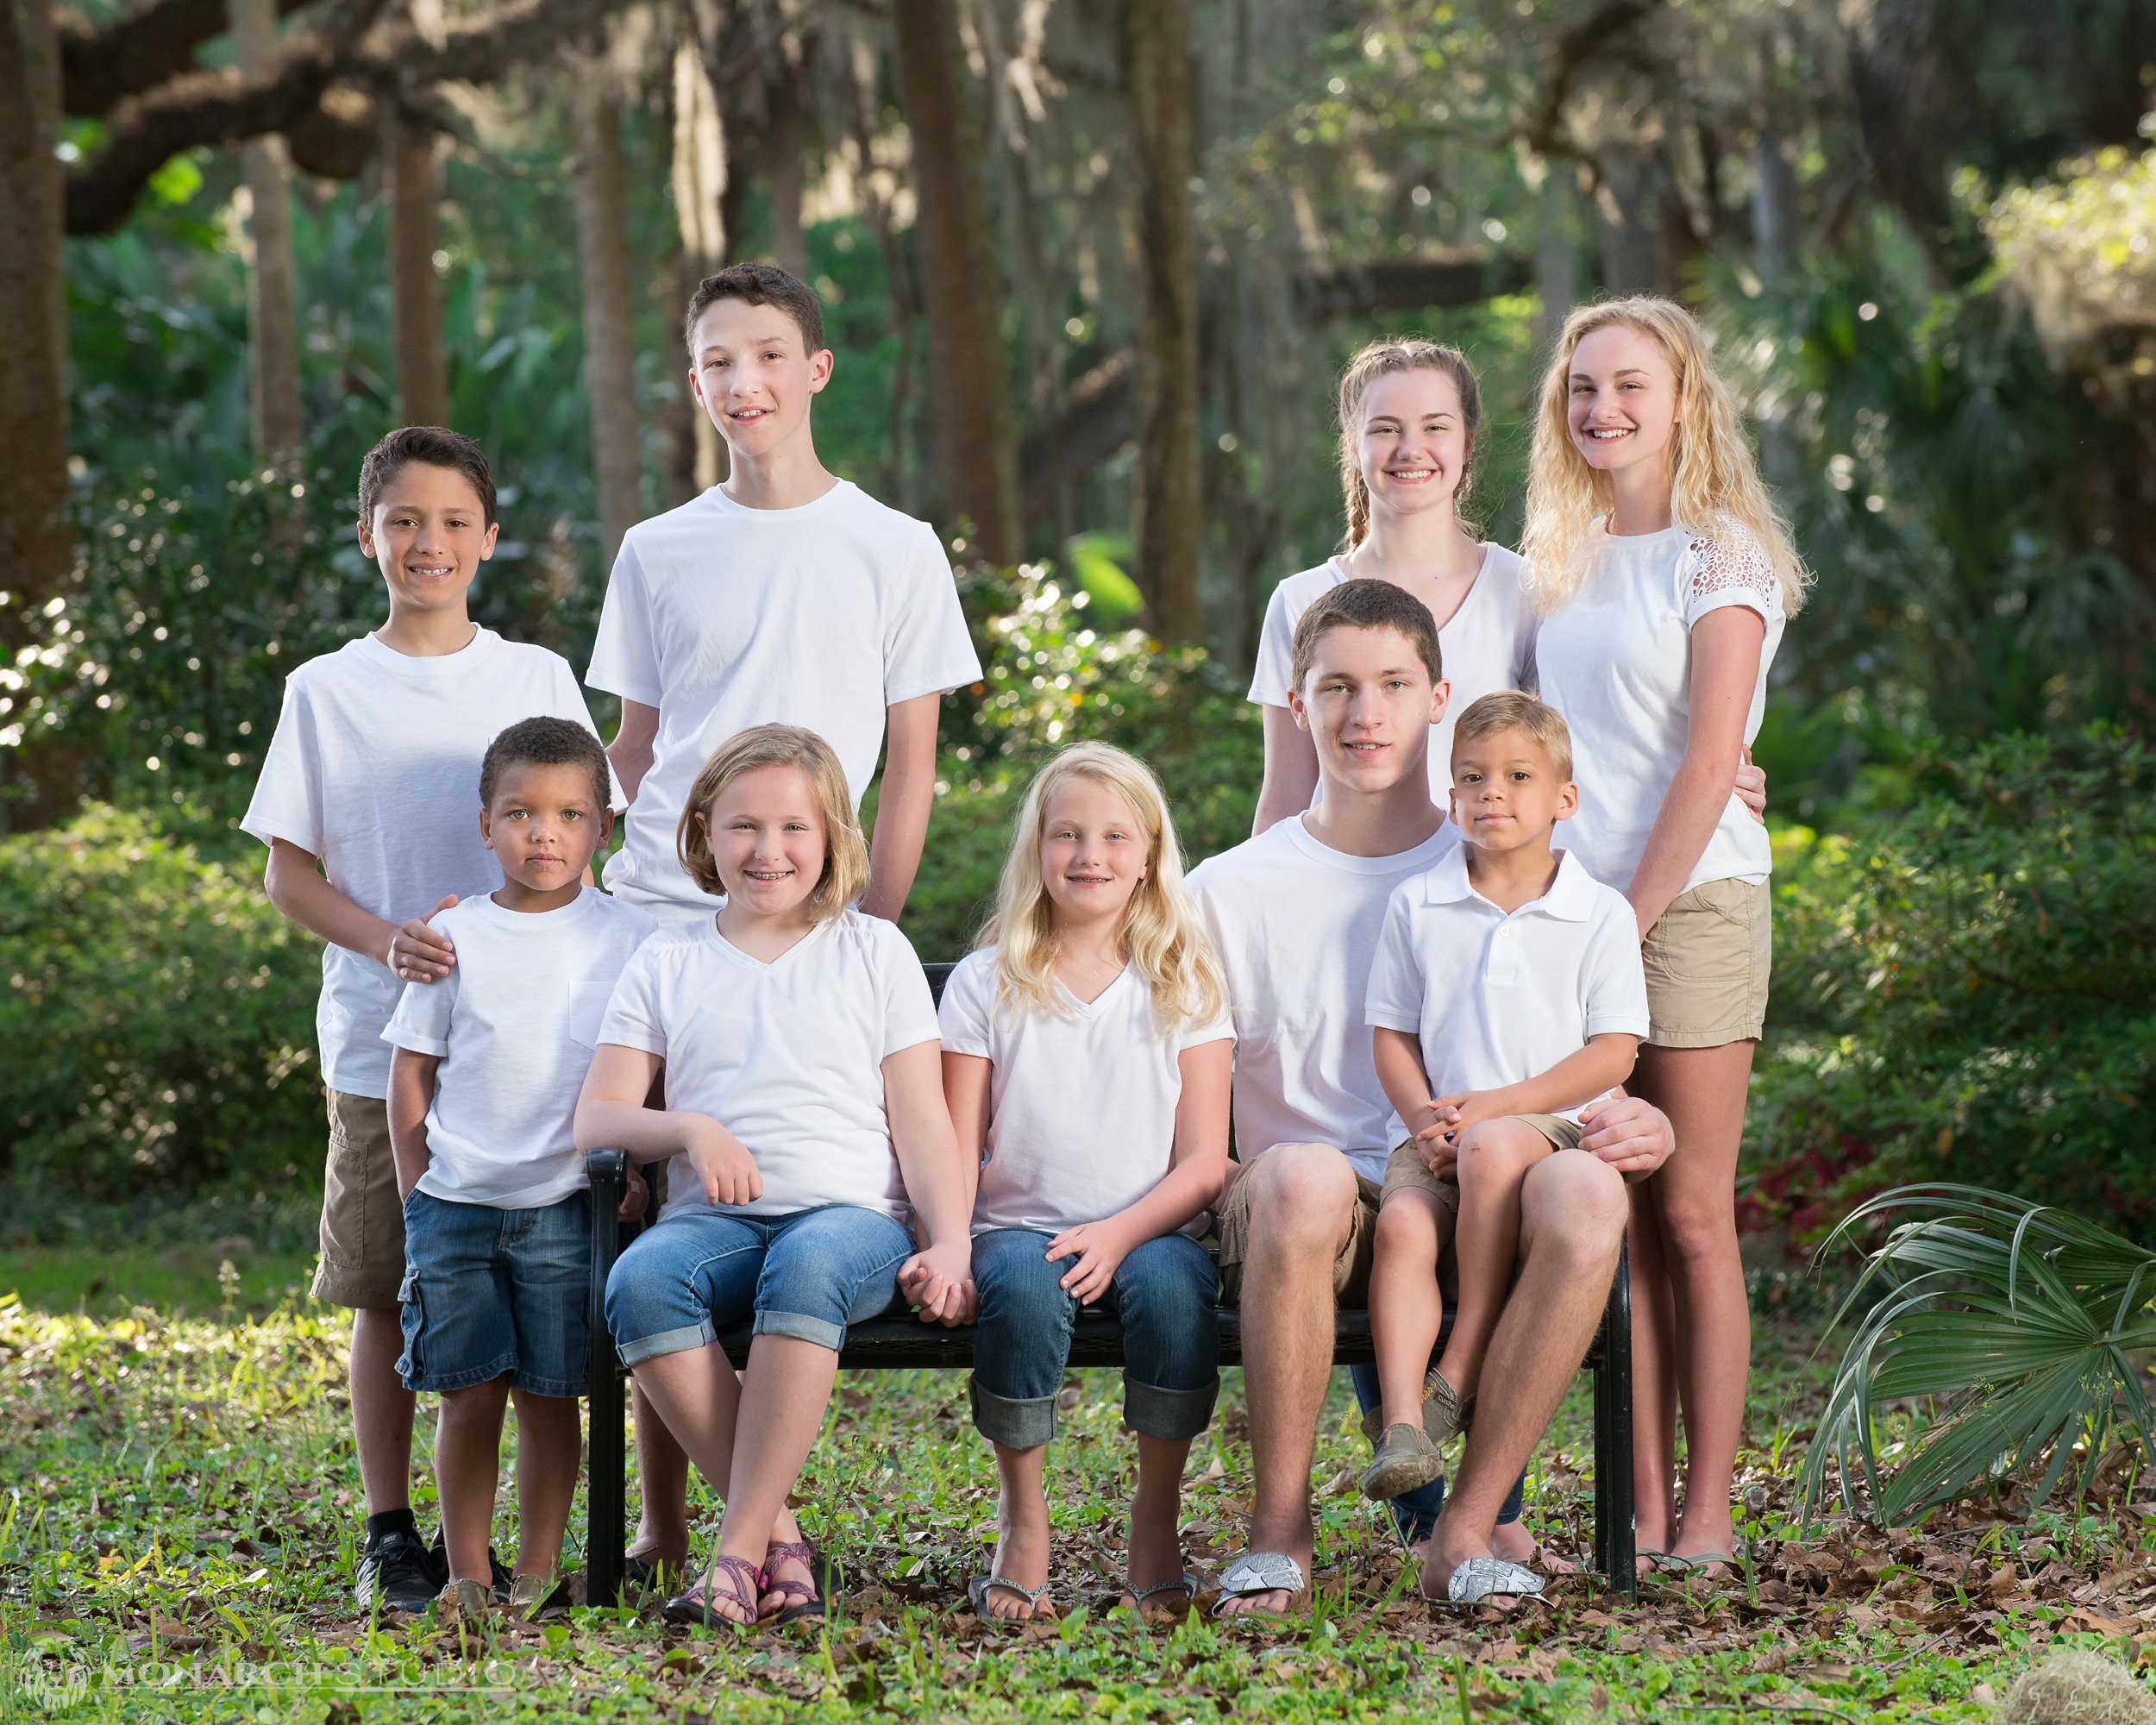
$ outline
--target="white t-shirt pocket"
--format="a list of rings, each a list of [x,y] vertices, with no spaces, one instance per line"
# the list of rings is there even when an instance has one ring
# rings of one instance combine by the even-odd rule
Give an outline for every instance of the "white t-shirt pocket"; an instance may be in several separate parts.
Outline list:
[[[584,982],[569,984],[568,1032],[573,1039],[585,1049],[595,1051],[599,1044],[603,1021],[614,989],[612,983],[602,982]]]

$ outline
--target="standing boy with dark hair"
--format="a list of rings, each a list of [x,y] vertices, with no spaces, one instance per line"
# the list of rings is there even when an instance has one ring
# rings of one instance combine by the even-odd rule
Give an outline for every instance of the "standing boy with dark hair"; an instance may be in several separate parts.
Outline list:
[[[981,676],[946,555],[933,528],[879,503],[823,467],[812,440],[812,407],[834,368],[816,295],[793,275],[766,264],[743,263],[704,279],[690,300],[685,328],[693,391],[728,445],[730,476],[693,501],[630,530],[611,577],[586,681],[622,697],[622,720],[609,756],[630,801],[622,849],[605,869],[605,886],[667,924],[711,917],[711,900],[685,872],[676,850],[676,829],[695,775],[716,748],[740,731],[767,722],[802,724],[827,739],[840,758],[856,807],[885,755],[862,911],[895,920],[914,880],[932,803],[940,696]],[[639,1396],[636,1403],[643,1510],[630,1565],[632,1576],[686,1558],[686,1458]]]
[[[567,662],[544,648],[509,642],[470,620],[466,595],[496,542],[495,487],[485,455],[471,440],[442,427],[407,427],[383,439],[366,458],[360,480],[359,544],[378,564],[389,593],[389,620],[379,630],[298,668],[288,679],[280,717],[242,827],[270,846],[266,888],[279,912],[325,941],[317,1030],[329,1115],[329,1154],[315,1297],[354,1309],[349,1397],[368,1520],[355,1590],[361,1605],[422,1610],[441,1585],[442,1570],[418,1536],[407,1495],[414,1398],[398,1376],[404,1239],[386,1113],[391,1050],[381,1038],[404,982],[439,981],[455,965],[454,949],[424,919],[501,881],[472,807],[485,739],[526,716],[544,712],[591,728],[582,694]]]

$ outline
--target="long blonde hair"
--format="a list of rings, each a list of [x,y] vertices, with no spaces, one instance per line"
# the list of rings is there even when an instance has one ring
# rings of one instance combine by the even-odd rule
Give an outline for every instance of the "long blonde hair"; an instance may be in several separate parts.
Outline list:
[[[1028,789],[1016,819],[1012,845],[1001,874],[994,910],[981,931],[976,946],[996,950],[999,997],[1020,1010],[1069,1010],[1056,987],[1057,944],[1051,900],[1041,869],[1040,850],[1049,805],[1057,789],[1072,779],[1086,779],[1115,792],[1130,806],[1147,841],[1147,868],[1125,909],[1119,944],[1150,988],[1156,1025],[1164,1036],[1190,1024],[1210,1025],[1226,1010],[1225,979],[1183,883],[1181,859],[1165,796],[1153,772],[1135,756],[1108,744],[1089,741],[1068,747],[1044,767]]]
[[[800,770],[807,780],[822,819],[824,862],[812,898],[812,922],[837,919],[866,888],[869,855],[855,811],[843,769],[832,749],[818,734],[802,727],[767,723],[742,731],[717,748],[701,768],[691,789],[677,829],[677,852],[685,869],[703,892],[717,894],[723,890],[705,821],[715,800],[728,783],[750,771],[783,765]]]
[[[1472,538],[1479,530],[1463,511],[1473,483],[1474,457],[1481,415],[1478,378],[1462,350],[1420,337],[1378,340],[1364,346],[1348,361],[1338,384],[1339,459],[1346,524],[1344,548],[1351,552],[1362,543],[1369,532],[1369,499],[1360,462],[1363,405],[1370,386],[1382,376],[1426,369],[1444,374],[1453,380],[1459,396],[1469,455],[1452,498],[1456,523]]]
[[[1547,615],[1574,597],[1589,571],[1589,541],[1614,504],[1608,476],[1592,468],[1573,442],[1568,423],[1569,383],[1574,355],[1585,336],[1620,324],[1649,336],[1661,345],[1676,374],[1677,412],[1671,450],[1673,521],[1695,532],[1710,532],[1730,522],[1752,536],[1773,569],[1785,612],[1800,610],[1811,579],[1794,545],[1789,529],[1759,478],[1734,397],[1713,365],[1706,334],[1686,310],[1664,298],[1639,295],[1580,307],[1568,317],[1541,386],[1536,416],[1521,554],[1528,567],[1524,584],[1537,609]]]

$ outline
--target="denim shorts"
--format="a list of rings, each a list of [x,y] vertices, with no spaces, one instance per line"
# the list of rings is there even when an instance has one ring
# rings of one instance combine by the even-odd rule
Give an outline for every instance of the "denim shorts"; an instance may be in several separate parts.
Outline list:
[[[591,1249],[590,1194],[581,1189],[543,1208],[515,1209],[447,1201],[416,1189],[404,1204],[406,1267],[400,1291],[404,1350],[397,1369],[411,1390],[458,1391],[508,1375],[515,1389],[542,1396],[574,1398],[584,1392],[587,1372],[587,1302]]]
[[[606,1317],[623,1362],[631,1366],[656,1356],[706,1346],[724,1329],[754,1311],[754,1333],[792,1336],[836,1351],[842,1349],[848,1327],[884,1312],[895,1302],[897,1270],[915,1249],[906,1229],[884,1212],[853,1206],[828,1206],[779,1215],[750,1215],[714,1208],[676,1212],[647,1231],[623,1253],[608,1280]]]

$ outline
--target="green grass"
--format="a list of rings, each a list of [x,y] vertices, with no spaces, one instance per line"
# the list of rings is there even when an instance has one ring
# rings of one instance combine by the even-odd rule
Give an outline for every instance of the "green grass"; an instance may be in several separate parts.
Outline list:
[[[349,1604],[360,1508],[342,1394],[341,1314],[270,1290],[300,1280],[305,1264],[272,1253],[244,1265],[229,1297],[212,1263],[152,1251],[0,1255],[1,1287],[0,1316],[0,1720],[617,1719],[956,1719],[1595,1721],[1979,1720],[2030,1656],[2055,1641],[2133,1653],[2156,1582],[2156,1538],[2127,1507],[2028,1515],[2013,1497],[1958,1509],[1916,1539],[1838,1524],[1799,1544],[1789,1519],[1795,1467],[1821,1396],[1808,1331],[1762,1328],[1741,1495],[1754,1560],[1745,1584],[1723,1589],[1651,1584],[1635,1609],[1583,1580],[1564,1584],[1548,1609],[1469,1619],[1428,1611],[1382,1522],[1351,1490],[1360,1451],[1342,1377],[1319,1433],[1320,1587],[1309,1613],[1286,1627],[1140,1628],[1111,1610],[1134,1458],[1112,1375],[1087,1372],[1050,1466],[1063,1622],[989,1634],[959,1603],[992,1535],[993,1465],[966,1421],[962,1378],[924,1373],[848,1377],[800,1487],[801,1519],[849,1570],[849,1585],[826,1630],[685,1634],[630,1614],[580,1611],[539,1626],[370,1628]],[[1185,1521],[1190,1556],[1214,1569],[1242,1545],[1250,1471],[1239,1379],[1232,1373],[1211,1440],[1193,1453]],[[1529,1517],[1547,1546],[1576,1554],[1586,1541],[1592,1467],[1583,1380],[1538,1460]],[[94,1269],[106,1285],[94,1298],[69,1297],[65,1276]],[[431,1481],[415,1473],[422,1523],[432,1523]],[[695,1506],[708,1525],[717,1507],[699,1483]],[[128,1294],[171,1302],[116,1309]]]

